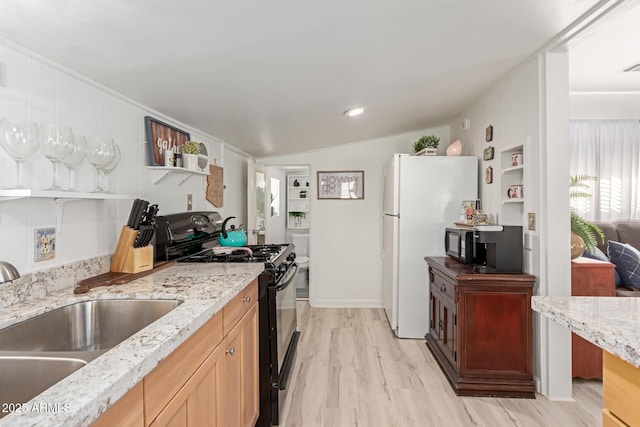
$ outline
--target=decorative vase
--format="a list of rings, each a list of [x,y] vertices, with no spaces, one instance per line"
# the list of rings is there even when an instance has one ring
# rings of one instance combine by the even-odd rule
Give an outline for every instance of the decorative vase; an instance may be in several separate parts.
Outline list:
[[[447,147],[446,151],[446,155],[449,156],[460,156],[461,154],[461,142],[460,140],[456,140]]]
[[[571,260],[581,256],[585,252],[586,246],[582,238],[573,231],[571,234]]]
[[[183,167],[190,170],[197,171],[199,170],[198,163],[198,158],[199,158],[197,154],[189,154],[183,153],[182,157],[183,163]]]

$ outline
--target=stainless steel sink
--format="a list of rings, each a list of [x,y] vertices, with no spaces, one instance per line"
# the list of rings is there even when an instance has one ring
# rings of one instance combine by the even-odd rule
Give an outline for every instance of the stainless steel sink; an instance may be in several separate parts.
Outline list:
[[[118,344],[177,307],[182,302],[177,300],[97,300],[80,302],[59,308],[11,326],[0,331],[0,356],[8,351],[31,352],[66,352],[95,353],[88,356],[89,360],[97,357],[95,352],[102,353]]]
[[[0,413],[0,419],[10,412],[24,410],[19,405],[27,402],[42,392],[88,363],[80,359],[44,357],[0,357],[0,403],[3,409]]]

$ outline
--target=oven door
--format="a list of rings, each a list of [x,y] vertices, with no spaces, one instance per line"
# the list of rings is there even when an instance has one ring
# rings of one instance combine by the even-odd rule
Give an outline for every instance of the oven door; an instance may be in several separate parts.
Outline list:
[[[298,270],[298,263],[292,263],[287,272],[274,286],[269,286],[269,313],[271,329],[269,341],[270,345],[271,375],[270,410],[271,415],[270,420],[272,425],[278,425],[280,421],[280,416],[287,393],[287,384],[294,364],[299,333],[297,329],[296,294],[294,283]]]

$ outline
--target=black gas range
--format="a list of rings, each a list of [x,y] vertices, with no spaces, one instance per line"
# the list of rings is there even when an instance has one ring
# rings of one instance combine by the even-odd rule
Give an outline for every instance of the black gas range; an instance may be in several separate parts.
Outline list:
[[[229,262],[237,263],[256,262],[264,263],[264,270],[259,277],[259,354],[260,376],[260,416],[255,426],[270,426],[279,424],[283,406],[288,389],[289,379],[295,363],[297,344],[300,333],[297,329],[296,294],[294,282],[298,270],[293,244],[248,245],[241,247],[220,247],[219,238],[222,232],[222,217],[216,212],[185,212],[157,217],[156,222],[157,226],[155,248],[157,261],[200,262],[208,263]]]

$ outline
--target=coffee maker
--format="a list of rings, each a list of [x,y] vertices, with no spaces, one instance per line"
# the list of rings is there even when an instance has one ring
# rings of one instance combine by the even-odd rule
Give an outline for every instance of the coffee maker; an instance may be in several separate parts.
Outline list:
[[[476,260],[484,262],[478,262],[474,269],[480,272],[495,273],[523,273],[523,233],[522,226],[511,226],[493,225],[483,226],[479,225],[474,228],[474,241],[476,248],[481,247],[485,250],[477,252],[483,253],[484,260]]]

